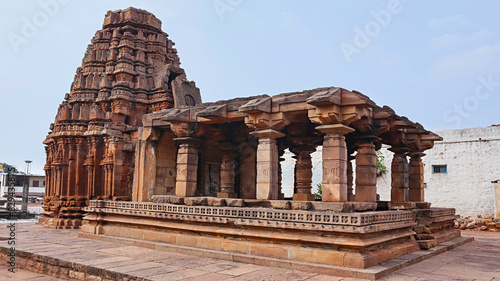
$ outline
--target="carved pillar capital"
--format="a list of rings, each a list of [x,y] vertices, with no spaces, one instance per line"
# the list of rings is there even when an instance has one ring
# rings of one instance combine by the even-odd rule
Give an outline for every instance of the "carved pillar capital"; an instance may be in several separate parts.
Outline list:
[[[321,125],[316,127],[316,130],[318,130],[328,135],[334,134],[337,135],[344,135],[355,131],[356,130],[348,126],[341,124],[328,124],[326,125]]]
[[[262,112],[254,112],[256,113],[251,113],[245,118],[245,122],[249,127],[259,129],[265,129],[267,128],[279,130],[290,124],[290,120],[289,116],[285,113],[281,112],[274,113]]]
[[[260,139],[258,140],[267,139],[274,140],[278,138],[284,137],[286,135],[281,132],[277,130],[271,129],[260,129],[262,130],[257,130],[249,133],[252,135]]]
[[[201,135],[205,133],[205,127],[203,124],[192,122],[182,122],[170,121],[171,125],[170,127],[174,134],[178,137],[196,137]]]
[[[420,151],[411,151],[413,152],[409,152],[408,155],[409,156],[412,158],[417,158],[415,159],[419,158],[424,157],[426,154]]]

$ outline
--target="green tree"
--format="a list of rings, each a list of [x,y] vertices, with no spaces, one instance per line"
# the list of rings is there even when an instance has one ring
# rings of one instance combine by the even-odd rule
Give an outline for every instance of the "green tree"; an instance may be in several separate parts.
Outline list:
[[[315,199],[321,199],[322,197],[322,183],[318,183],[317,186],[317,191],[313,193],[315,195]]]
[[[16,173],[18,173],[19,172],[17,168],[9,164],[5,163],[0,163],[3,167],[3,170],[5,173],[8,172],[9,169],[11,169],[11,172]]]
[[[384,156],[380,150],[378,150],[377,152],[376,150],[377,160],[377,177],[382,176],[382,175],[387,173],[388,171],[385,165],[384,166],[384,161],[385,157]]]

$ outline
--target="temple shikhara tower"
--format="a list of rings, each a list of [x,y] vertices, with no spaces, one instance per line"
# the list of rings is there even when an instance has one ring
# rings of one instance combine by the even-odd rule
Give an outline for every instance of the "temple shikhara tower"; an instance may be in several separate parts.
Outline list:
[[[268,261],[277,266],[295,265],[304,270],[310,270],[321,263],[323,272],[337,274],[346,268],[364,269],[419,250],[431,248],[460,236],[460,231],[454,229],[455,209],[431,208],[424,198],[424,167],[421,159],[440,137],[386,106],[379,106],[364,94],[338,87],[328,87],[270,96],[262,95],[202,103],[199,89],[187,79],[173,43],[161,29],[161,22],[152,14],[141,9],[129,8],[106,13],[102,30],[96,32],[77,71],[70,92],[61,104],[45,141],[47,158],[46,170],[47,183],[42,224],[57,228],[81,228],[81,236],[93,238],[100,236],[141,240],[143,244],[163,243],[175,247],[191,247],[217,252],[231,260],[264,263]],[[384,143],[394,154],[391,166],[391,201],[380,201],[377,197],[377,151]],[[281,162],[287,148],[296,158],[292,198],[283,198]],[[311,192],[312,165],[311,154],[322,146],[322,198],[318,201]]]
[[[62,228],[78,228],[81,224],[83,209],[91,199],[119,200],[131,200],[134,165],[134,153],[139,129],[142,125],[142,119],[145,114],[181,106],[193,106],[201,102],[199,91],[192,82],[188,81],[180,63],[174,44],[161,29],[161,21],[151,14],[143,10],[130,8],[122,11],[110,12],[106,14],[102,30],[97,31],[82,60],[82,66],[77,69],[70,93],[66,95],[58,110],[55,121],[50,127],[51,131],[44,142],[46,146],[47,161],[45,166],[47,187],[44,208],[45,221],[50,225]]]

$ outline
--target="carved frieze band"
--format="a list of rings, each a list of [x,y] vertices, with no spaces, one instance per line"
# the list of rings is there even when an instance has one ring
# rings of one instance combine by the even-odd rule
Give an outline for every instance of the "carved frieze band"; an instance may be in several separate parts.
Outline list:
[[[162,203],[144,203],[134,202],[91,200],[89,205],[85,210],[89,212],[121,213],[125,214],[138,215],[144,211],[150,212],[148,216],[171,219],[188,220],[199,218],[206,222],[216,222],[227,223],[227,219],[239,219],[238,222],[246,224],[245,222],[253,224],[252,220],[285,222],[294,223],[314,223],[324,225],[363,226],[378,224],[410,221],[414,222],[414,215],[412,211],[390,211],[376,212],[354,213],[337,213],[321,211],[281,210],[262,208],[236,207],[194,206],[184,206]]]

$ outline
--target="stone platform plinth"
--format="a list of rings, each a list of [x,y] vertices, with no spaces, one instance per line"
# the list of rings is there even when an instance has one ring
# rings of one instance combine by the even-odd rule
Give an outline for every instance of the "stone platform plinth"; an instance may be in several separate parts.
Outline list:
[[[488,244],[464,246],[456,255],[451,253],[441,258],[431,258],[471,241],[472,238],[458,237],[429,250],[421,250],[366,269],[360,269],[271,258],[173,245],[168,243],[144,241],[140,239],[134,239],[82,233],[77,234],[78,230],[64,230],[48,229],[32,223],[16,223],[16,274],[7,271],[9,265],[11,246],[6,243],[0,244],[0,260],[6,265],[0,269],[5,271],[0,280],[23,280],[33,278],[35,274],[25,277],[22,271],[27,270],[66,280],[135,280],[139,281],[152,280],[295,280],[336,280],[341,279],[326,275],[375,280],[387,275],[390,280],[405,280],[411,277],[420,278],[424,267],[426,277],[443,278],[443,269],[449,269],[452,264],[459,269],[453,277],[470,278],[474,276],[493,277],[498,272],[499,266],[495,255],[485,255],[480,249],[487,247],[492,251],[500,249],[499,236],[489,232],[468,232],[484,237],[488,235],[496,240],[487,240]],[[0,228],[0,240],[6,240],[10,232],[9,228]],[[442,258],[450,262],[450,254],[457,259],[455,263],[443,263]],[[479,256],[485,262],[479,268],[475,262]],[[28,280],[53,280],[49,276]],[[398,274],[390,274],[405,267],[409,267]],[[467,270],[467,277],[463,275],[463,270]],[[413,271],[411,265],[418,263]],[[486,266],[493,263],[497,267]]]
[[[431,208],[427,209],[414,209],[417,224],[414,228],[416,233],[415,237],[421,248],[426,249],[432,248],[442,243],[460,236],[461,234],[460,230],[454,228],[454,221],[460,217],[459,215],[455,215],[455,209],[451,208]]]
[[[415,224],[413,211],[358,212],[342,213],[327,211],[294,210],[257,207],[242,207],[187,205],[111,201],[91,201],[89,206],[85,210],[89,213],[85,218],[85,222],[81,229],[83,233],[138,239],[148,241],[158,241],[183,246],[245,254],[256,256],[355,268],[367,268],[420,249],[412,237],[415,233],[412,228]],[[184,198],[188,203],[203,202],[208,199]]]

